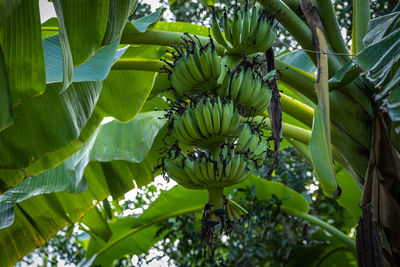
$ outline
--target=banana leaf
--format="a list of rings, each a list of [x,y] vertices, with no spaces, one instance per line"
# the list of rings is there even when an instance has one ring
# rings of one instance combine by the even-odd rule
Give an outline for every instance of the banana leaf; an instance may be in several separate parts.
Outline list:
[[[201,210],[207,201],[207,192],[203,190],[191,190],[178,186],[163,192],[159,196],[140,217],[136,218],[132,217],[126,217],[118,220],[110,225],[113,234],[107,243],[101,239],[92,236],[88,249],[87,258],[91,258],[96,257],[94,264],[100,264],[103,266],[112,266],[114,260],[118,259],[126,255],[134,254],[138,255],[147,252],[158,240],[162,238],[162,235],[155,236],[158,227],[155,225],[166,219],[184,214]],[[238,185],[230,187],[225,190],[226,194],[232,193],[235,189],[255,186],[257,198],[261,200],[268,200],[272,199],[273,195],[282,201],[282,206],[304,212],[308,212],[309,208],[307,200],[300,194],[280,183],[267,181],[255,176],[250,176],[246,181]],[[239,193],[238,200],[241,197]]]
[[[11,266],[22,257],[44,243],[66,225],[77,222],[98,203],[111,194],[115,199],[134,187],[134,180],[139,187],[151,182],[157,173],[152,173],[159,154],[156,150],[162,143],[166,131],[160,131],[166,122],[158,119],[162,112],[147,112],[139,115],[129,123],[122,124],[115,121],[102,125],[96,134],[86,146],[66,162],[54,169],[47,172],[54,174],[46,179],[45,183],[39,183],[44,180],[45,173],[39,176],[33,177],[29,184],[20,184],[3,196],[0,205],[0,221],[4,227],[13,215],[15,219],[13,225],[0,230],[0,266]],[[75,187],[76,191],[87,189],[80,193],[71,193],[73,187],[67,188],[61,182],[67,178]],[[14,214],[11,210],[10,203],[14,205]],[[9,246],[13,243],[17,246]]]

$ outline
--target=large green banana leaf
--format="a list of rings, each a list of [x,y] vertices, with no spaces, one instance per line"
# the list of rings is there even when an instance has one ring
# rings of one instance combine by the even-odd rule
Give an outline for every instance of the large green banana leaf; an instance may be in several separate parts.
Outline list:
[[[0,220],[1,224],[10,223],[13,213],[9,204],[16,203],[14,209],[15,217],[14,222],[10,227],[0,230],[0,266],[9,266],[13,264],[19,259],[46,241],[67,224],[76,222],[100,201],[111,195],[115,198],[122,196],[125,192],[133,188],[134,180],[139,187],[151,182],[154,176],[153,170],[159,154],[156,150],[161,144],[165,131],[160,132],[166,121],[158,119],[163,113],[162,111],[142,113],[129,123],[119,123],[115,121],[102,125],[98,131],[90,140],[85,147],[61,165],[40,175],[27,179],[1,196],[0,209]],[[85,189],[82,193],[68,193],[59,191],[79,192]],[[17,246],[8,246],[13,243]]]
[[[13,10],[20,4],[21,0],[11,1],[5,0],[1,0],[0,3],[0,27],[4,21],[10,16]]]
[[[5,79],[1,79],[0,82],[0,131],[1,131],[8,127],[12,124],[14,120],[13,116],[12,105],[11,97],[9,89],[9,84],[7,80]],[[0,77],[6,77],[6,66],[5,64],[2,50],[0,48]]]
[[[359,65],[361,69],[367,72],[367,78],[374,83],[379,90],[379,94],[374,98],[378,101],[382,101],[383,105],[380,107],[385,110],[394,122],[400,121],[400,113],[399,104],[400,100],[399,95],[400,71],[399,63],[400,61],[400,12],[398,11],[371,20],[368,26],[369,30],[364,39],[365,48],[355,57],[354,61]]]
[[[38,4],[36,0],[27,0],[22,2],[3,23],[0,28],[0,45],[3,52],[7,75],[1,78],[8,80],[10,88],[10,93],[13,106],[20,104],[24,99],[33,97],[42,94],[45,90],[45,72],[42,47],[40,26],[39,9]]]
[[[163,192],[159,196],[139,218],[130,217],[122,218],[111,224],[110,228],[113,234],[107,242],[98,238],[93,235],[88,248],[87,257],[90,258],[96,257],[94,264],[100,264],[103,266],[112,266],[113,261],[126,255],[133,254],[139,254],[147,252],[162,236],[155,236],[157,229],[156,224],[171,217],[180,216],[180,215],[201,210],[207,201],[207,192],[203,190],[191,190],[178,186]],[[308,212],[309,206],[307,200],[300,194],[280,183],[263,180],[255,176],[250,176],[244,183],[230,187],[225,190],[226,195],[232,193],[235,188],[243,188],[255,186],[257,198],[261,200],[271,200],[273,195],[282,200],[282,206],[304,212]],[[251,213],[251,207],[247,207]],[[241,197],[239,193],[238,200]]]
[[[103,116],[111,116],[121,121],[126,122],[132,119],[138,111],[143,105],[150,94],[155,81],[155,72],[132,70],[133,69],[113,68],[104,82],[100,98],[97,104],[96,108],[103,112]],[[158,46],[137,46],[133,47],[129,47],[116,64],[120,64],[127,61],[136,61],[140,62],[144,59],[154,60],[158,62],[160,58],[164,56],[167,48]]]
[[[130,72],[122,77],[112,73],[105,81],[105,86],[103,92],[99,81],[104,80],[109,72],[112,63],[121,56],[121,52],[116,52],[117,41],[100,50],[86,63],[74,69],[73,84],[63,92],[59,94],[63,87],[63,69],[62,65],[63,59],[58,35],[47,38],[43,41],[47,83],[54,83],[47,85],[48,90],[42,95],[25,102],[15,108],[14,112],[19,119],[15,124],[0,132],[0,142],[3,148],[0,153],[0,180],[1,192],[20,182],[23,177],[39,173],[47,169],[54,167],[77,151],[89,137],[100,123],[103,116],[113,116],[123,121],[129,121],[137,114],[148,96],[154,82],[155,72]],[[100,104],[95,108],[98,98]],[[8,114],[2,111],[2,116]],[[122,29],[115,29],[121,33]],[[48,142],[49,137],[53,142]]]
[[[21,104],[14,108],[14,112],[18,119],[13,125],[0,132],[0,142],[2,149],[0,152],[0,172],[15,170],[22,174],[13,179],[7,179],[7,175],[2,175],[2,180],[5,185],[12,186],[16,184],[24,173],[20,170],[28,167],[37,161],[47,153],[61,149],[80,136],[81,132],[91,117],[100,94],[102,84],[101,80],[91,79],[88,77],[87,81],[83,81],[72,83],[70,87],[62,93],[59,93],[62,83],[54,83],[48,84],[45,93]],[[117,47],[113,44],[100,51],[100,58],[106,59],[100,67],[96,56],[80,67],[78,73],[82,72],[84,73],[96,67],[105,73],[107,73],[111,67]],[[49,63],[56,63],[53,65],[48,65],[47,69],[52,71],[57,70],[57,58],[54,54]],[[45,47],[50,50],[56,47],[53,43],[47,47],[46,44],[52,41],[44,40]],[[57,40],[57,35],[47,38],[53,40]],[[53,77],[49,73],[48,78]],[[55,82],[59,80],[51,80]]]

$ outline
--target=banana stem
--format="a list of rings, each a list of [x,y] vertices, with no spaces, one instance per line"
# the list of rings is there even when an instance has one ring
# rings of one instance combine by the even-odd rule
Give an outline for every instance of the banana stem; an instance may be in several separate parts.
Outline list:
[[[285,29],[289,31],[289,32],[300,44],[304,48],[310,50],[314,50],[315,48],[312,36],[311,31],[306,23],[289,8],[286,4],[279,0],[266,0],[262,1],[258,0],[263,6],[267,7],[272,12],[276,12],[280,10],[276,15],[277,20],[283,25]],[[315,54],[309,53],[310,57],[316,65],[316,58]]]
[[[333,5],[331,0],[324,0],[320,1],[315,2],[317,3],[320,14],[325,14],[321,18],[328,41],[335,50],[340,53],[348,54],[349,52],[343,39],[339,25],[335,13]],[[342,57],[346,62],[350,60],[350,57],[347,55]]]
[[[125,32],[121,37],[120,44],[142,44],[161,45],[165,46],[176,45],[180,45],[180,42],[182,42],[182,37],[187,37],[185,34],[177,32],[165,31],[154,30],[142,33],[135,33]],[[225,48],[218,43],[214,42],[216,49],[217,53],[220,55],[224,54]],[[196,35],[200,41],[203,45],[208,43],[210,38]]]
[[[208,204],[212,205],[211,206],[211,210],[222,209],[224,208],[224,195],[223,188],[213,188],[211,189],[207,189],[208,193]]]
[[[166,65],[165,63],[159,60],[146,59],[132,58],[121,58],[112,66],[112,70],[138,70],[143,71],[160,72],[161,68]]]
[[[354,0],[353,3],[353,12],[352,40],[351,53],[354,55],[361,51],[363,47],[362,41],[367,32],[368,23],[370,19],[370,0]]]
[[[275,59],[275,63],[276,69],[281,71],[281,75],[279,81],[281,83],[290,89],[290,88],[294,88],[295,90],[299,92],[310,100],[314,103],[317,103],[317,97],[315,91],[314,86],[316,79],[313,75],[282,61],[278,59]]]
[[[306,125],[310,127],[312,127],[313,118],[314,114],[314,109],[305,104],[282,93],[280,94],[281,98],[281,102],[283,111],[287,114],[291,116],[300,121]]]
[[[208,191],[208,203],[210,206],[210,210],[211,212],[209,220],[210,221],[220,222],[220,217],[212,211],[221,210],[225,209],[224,208],[224,191],[223,193],[224,188],[213,188],[211,189],[207,189]]]
[[[282,129],[282,135],[286,138],[292,138],[306,145],[308,145],[311,135],[311,131],[303,128],[299,127],[283,122]],[[260,123],[263,119],[264,118],[264,122],[266,125],[266,127],[269,131],[271,128],[271,123],[269,119],[261,116],[256,116],[253,121],[257,123]]]
[[[355,241],[333,226],[323,221],[318,218],[311,215],[307,213],[281,206],[280,211],[306,220],[315,225],[317,225],[331,234],[337,238],[345,244],[350,248],[351,248],[354,254],[356,251],[356,246]]]

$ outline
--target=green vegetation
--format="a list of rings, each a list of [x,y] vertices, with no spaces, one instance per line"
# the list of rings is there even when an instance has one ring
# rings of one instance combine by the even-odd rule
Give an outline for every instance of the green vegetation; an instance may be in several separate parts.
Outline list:
[[[226,62],[220,66],[223,74],[227,66],[244,77],[247,69],[235,68],[243,60],[242,41],[239,18],[247,17],[231,10],[226,21],[216,19],[222,35],[215,38],[221,43],[209,44],[208,27],[180,22],[161,21],[163,9],[128,22],[137,5],[137,1],[52,0],[58,17],[41,24],[37,0],[23,1],[3,1],[0,28],[0,240],[0,266],[12,266],[23,257],[52,238],[59,230],[77,223],[91,236],[78,250],[85,254],[82,264],[110,266],[127,255],[146,253],[163,235],[156,236],[160,223],[180,223],[186,214],[199,213],[207,202],[207,192],[178,186],[162,192],[140,216],[120,216],[118,201],[131,189],[148,185],[162,170],[153,171],[160,163],[160,152],[174,135],[164,138],[171,128],[167,120],[162,120],[179,92],[195,85],[186,83],[180,88],[161,68],[174,59],[171,50],[182,45],[182,37],[198,36],[197,46],[210,50],[210,55]],[[400,191],[398,170],[393,166],[399,166],[399,51],[399,5],[395,6],[390,2],[383,14],[370,10],[369,1],[353,1],[352,12],[350,38],[342,38],[336,12],[342,8],[328,1],[319,1],[316,7],[310,1],[268,0],[256,2],[274,13],[279,29],[283,28],[292,36],[288,40],[305,51],[285,51],[274,56],[268,49],[269,67],[273,57],[278,79],[278,88],[272,87],[270,107],[268,113],[261,104],[254,121],[264,133],[273,137],[274,147],[278,147],[282,136],[281,149],[291,143],[310,163],[324,196],[311,199],[282,183],[258,177],[256,169],[241,183],[226,187],[224,193],[234,201],[242,203],[249,212],[254,208],[266,209],[264,214],[249,217],[248,230],[253,234],[263,230],[252,224],[273,214],[287,219],[290,225],[293,220],[307,221],[312,229],[320,228],[336,241],[313,234],[303,247],[296,243],[285,251],[291,251],[290,256],[279,259],[305,262],[306,251],[312,251],[313,259],[345,259],[349,266],[355,262],[355,237],[349,233],[362,214],[360,207],[370,204],[380,232],[386,241],[381,244],[385,252],[382,261],[393,265],[399,261],[400,239],[396,219],[399,215]],[[330,250],[311,249],[310,244],[319,240],[329,243]],[[198,130],[218,132],[224,124],[208,124]],[[324,206],[339,203],[333,210],[342,210],[346,216],[323,211]],[[282,224],[266,229],[278,235],[274,241],[284,237],[276,232]],[[271,254],[261,251],[264,259],[272,264]],[[248,50],[255,53],[248,56],[251,61],[262,51]],[[117,120],[101,124],[105,117],[112,117]],[[210,115],[214,104],[205,102]],[[198,12],[198,21],[203,20],[205,12]],[[224,83],[212,75],[206,76],[219,83]],[[223,252],[221,262],[230,258]],[[280,129],[280,103],[283,123]],[[220,246],[230,246],[231,239]],[[285,177],[276,170],[276,177]],[[234,108],[240,110],[234,98]],[[76,253],[77,260],[84,254]],[[242,114],[250,114],[245,108]]]

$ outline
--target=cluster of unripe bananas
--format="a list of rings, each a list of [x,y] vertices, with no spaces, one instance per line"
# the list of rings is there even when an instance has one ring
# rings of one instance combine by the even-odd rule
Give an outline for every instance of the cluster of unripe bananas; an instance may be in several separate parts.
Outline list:
[[[271,46],[274,41],[275,31],[275,27],[273,27],[274,13],[269,14],[266,9],[261,9],[255,6],[249,10],[248,6],[248,2],[247,0],[245,6],[241,8],[237,5],[233,6],[233,13],[231,14],[228,9],[224,9],[222,23],[225,36],[223,35],[218,21],[218,17],[214,8],[212,7],[213,12],[212,27],[213,34],[217,42],[224,46],[229,53],[234,54],[245,54],[249,55],[258,52],[264,52]]]
[[[263,138],[262,125],[253,123],[253,117],[263,113],[269,105],[271,94],[269,78],[272,74],[262,75],[260,69],[261,64],[255,58],[251,61],[247,59],[248,53],[263,52],[270,47],[274,39],[271,17],[267,16],[266,10],[255,7],[248,11],[247,6],[241,9],[236,6],[233,17],[228,18],[226,10],[223,14],[225,39],[217,22],[216,14],[213,9],[214,15],[212,29],[215,39],[203,44],[194,36],[186,35],[179,47],[173,45],[174,51],[170,51],[174,62],[163,61],[167,63],[165,67],[175,93],[175,100],[170,100],[170,107],[166,116],[171,135],[176,137],[175,143],[165,150],[166,155],[162,160],[163,173],[184,187],[191,189],[207,189],[209,194],[209,200],[204,210],[202,234],[204,242],[212,247],[214,226],[221,224],[221,232],[230,230],[234,221],[247,213],[240,205],[224,196],[223,188],[243,182],[250,174],[267,160],[268,142]],[[232,52],[244,59],[235,66],[223,66],[223,57],[230,57]],[[214,40],[226,48],[223,54],[216,51]]]
[[[267,142],[251,129],[251,125],[245,123],[238,126],[236,131],[231,133],[227,143],[218,144],[215,148],[203,149],[197,147],[186,154],[179,150],[173,152],[173,156],[165,161],[165,166],[168,176],[184,187],[191,189],[214,189],[227,187],[244,181],[251,173],[256,168],[262,164],[266,156]]]
[[[222,70],[222,65],[213,43],[211,42],[204,46],[198,45],[195,39],[189,35],[187,35],[188,39],[183,39],[184,43],[179,47],[173,46],[175,50],[172,54],[174,61],[173,65],[167,62],[170,68],[170,79],[173,86],[177,93],[181,95],[203,92],[209,92],[213,91]]]

